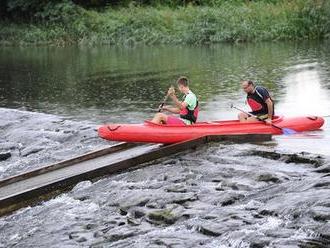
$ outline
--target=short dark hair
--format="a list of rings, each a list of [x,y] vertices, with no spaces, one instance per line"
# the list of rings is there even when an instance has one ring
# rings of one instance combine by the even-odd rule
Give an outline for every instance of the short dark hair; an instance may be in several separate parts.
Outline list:
[[[254,82],[251,80],[247,80],[248,85],[254,85]]]
[[[184,76],[180,76],[177,81],[177,85],[178,84],[182,85],[186,87],[189,85],[189,79],[188,78]]]

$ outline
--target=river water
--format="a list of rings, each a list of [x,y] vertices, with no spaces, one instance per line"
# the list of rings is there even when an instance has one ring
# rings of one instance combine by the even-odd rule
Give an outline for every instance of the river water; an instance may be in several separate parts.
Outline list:
[[[0,247],[76,247],[80,246],[111,247],[329,247],[330,241],[330,163],[330,128],[327,121],[322,130],[290,136],[276,136],[272,142],[259,145],[232,145],[210,144],[197,151],[184,153],[154,162],[147,167],[106,178],[96,182],[82,182],[71,191],[34,207],[24,209],[0,219]],[[237,112],[229,108],[231,103],[246,109],[245,99],[239,83],[240,79],[251,79],[268,88],[276,102],[276,113],[288,116],[303,115],[330,115],[330,46],[328,41],[295,43],[224,44],[200,47],[172,46],[123,48],[119,47],[68,47],[0,48],[0,153],[10,152],[11,157],[0,162],[1,178],[112,144],[97,138],[95,130],[98,124],[119,122],[138,123],[153,116],[167,89],[179,75],[187,75],[191,80],[191,88],[199,96],[201,108],[200,120],[219,120],[236,118]]]

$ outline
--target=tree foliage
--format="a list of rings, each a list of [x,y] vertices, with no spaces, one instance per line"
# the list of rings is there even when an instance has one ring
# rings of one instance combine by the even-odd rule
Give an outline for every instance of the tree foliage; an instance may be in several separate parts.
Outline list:
[[[67,17],[60,17],[60,15],[69,16],[80,14],[81,10],[79,7],[88,8],[94,8],[98,10],[101,10],[107,7],[116,7],[139,6],[163,6],[174,7],[190,5],[217,6],[226,3],[238,4],[251,2],[252,0],[73,0],[23,0],[1,0],[4,2],[0,6],[0,13],[2,18],[17,20],[28,20],[32,21],[47,20],[56,21],[65,19],[66,21]],[[274,3],[284,0],[254,0],[252,2],[269,2]]]

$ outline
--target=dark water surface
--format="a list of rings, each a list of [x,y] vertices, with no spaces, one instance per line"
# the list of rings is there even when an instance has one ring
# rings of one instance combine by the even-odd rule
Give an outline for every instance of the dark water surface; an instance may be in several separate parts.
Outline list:
[[[35,207],[23,209],[9,216],[0,218],[0,247],[221,247],[330,247],[330,128],[327,121],[322,130],[290,136],[276,136],[272,142],[258,145],[210,144],[198,150],[177,155],[151,163],[149,167],[109,177],[93,183],[88,181],[80,183],[71,191]],[[0,178],[109,145],[109,143],[98,138],[95,131],[97,125],[107,122],[138,123],[153,116],[167,88],[180,75],[188,75],[192,80],[191,88],[199,96],[201,104],[201,120],[235,119],[238,113],[229,108],[230,102],[247,109],[239,83],[242,78],[252,79],[269,88],[276,101],[276,113],[289,116],[302,115],[330,115],[330,42],[306,43],[269,43],[228,45],[224,44],[205,47],[147,47],[129,48],[107,47],[85,48],[74,47],[62,48],[45,47],[27,48],[0,48],[0,153],[10,152],[11,157],[0,162]]]

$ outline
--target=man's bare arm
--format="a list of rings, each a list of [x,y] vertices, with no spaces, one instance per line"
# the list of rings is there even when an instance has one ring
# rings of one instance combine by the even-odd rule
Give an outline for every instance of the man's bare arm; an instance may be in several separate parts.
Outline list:
[[[270,119],[270,121],[273,117],[273,113],[274,115],[273,110],[273,101],[269,98],[264,102],[267,104],[268,110],[268,119]]]
[[[176,107],[166,106],[165,105],[162,109],[175,114],[179,114],[180,113],[180,109]]]

